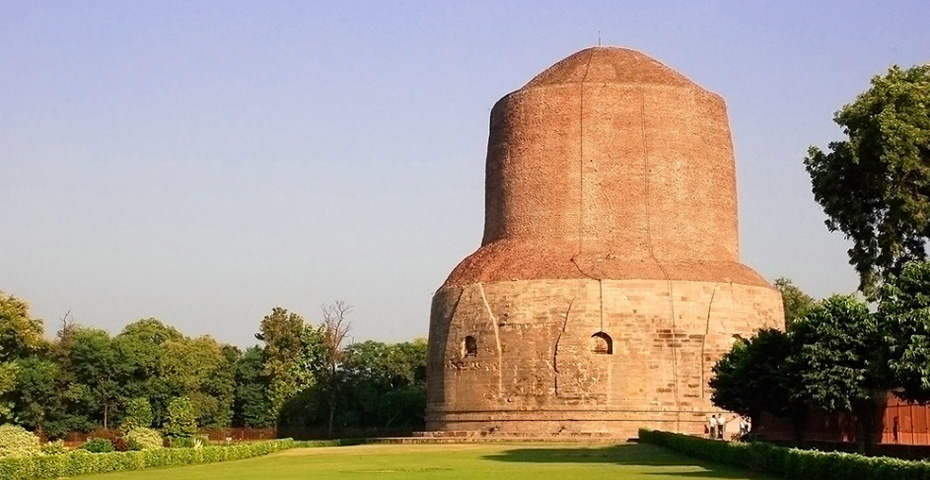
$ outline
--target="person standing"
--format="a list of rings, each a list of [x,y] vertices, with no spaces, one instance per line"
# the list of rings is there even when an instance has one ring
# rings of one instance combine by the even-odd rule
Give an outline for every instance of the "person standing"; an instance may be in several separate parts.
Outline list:
[[[723,415],[722,414],[717,418],[718,424],[717,433],[719,441],[720,440],[724,440],[724,436],[726,424],[726,422]]]
[[[709,431],[709,435],[712,440],[717,438],[717,422],[716,415],[712,415],[709,421],[708,429]]]

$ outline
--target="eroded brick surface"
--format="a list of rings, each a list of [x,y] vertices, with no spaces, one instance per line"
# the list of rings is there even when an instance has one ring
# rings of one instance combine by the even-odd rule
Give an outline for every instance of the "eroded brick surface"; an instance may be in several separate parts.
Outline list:
[[[724,100],[651,58],[630,50],[598,47],[580,51],[541,73],[523,88],[502,98],[492,110],[487,162],[485,230],[481,248],[460,263],[434,297],[430,329],[428,429],[453,432],[628,435],[641,425],[696,432],[712,410],[707,389],[711,366],[739,335],[746,338],[761,326],[783,327],[781,299],[762,277],[739,261],[734,159]],[[469,352],[467,336],[475,340],[476,352]]]

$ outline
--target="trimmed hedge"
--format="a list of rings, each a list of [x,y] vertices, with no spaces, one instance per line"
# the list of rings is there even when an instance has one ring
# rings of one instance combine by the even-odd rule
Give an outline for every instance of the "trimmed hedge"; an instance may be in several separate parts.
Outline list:
[[[912,461],[886,457],[867,457],[862,455],[838,452],[827,452],[781,447],[759,442],[748,443],[724,442],[673,433],[639,429],[639,441],[658,445],[697,458],[717,463],[745,468],[755,472],[773,474],[792,479],[819,480],[930,480],[930,461]]]
[[[160,433],[156,430],[144,427],[134,427],[125,432],[123,437],[126,441],[130,450],[146,450],[162,448],[165,443]]]
[[[42,454],[39,437],[19,426],[5,424],[0,426],[0,457],[13,456],[33,456]]]
[[[165,448],[123,452],[93,453],[83,450],[77,450],[64,454],[0,459],[0,480],[38,480],[93,473],[136,470],[159,467],[210,463],[255,457],[291,448],[309,446],[306,442],[296,442],[290,438],[255,443],[226,446],[212,446],[200,448]]]

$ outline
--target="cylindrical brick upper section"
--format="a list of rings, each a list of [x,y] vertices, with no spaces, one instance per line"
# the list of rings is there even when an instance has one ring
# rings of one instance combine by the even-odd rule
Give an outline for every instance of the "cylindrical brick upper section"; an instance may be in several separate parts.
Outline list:
[[[463,261],[452,273],[444,286],[484,282],[539,278],[661,278],[682,280],[731,281],[764,286],[767,282],[739,261],[735,162],[724,100],[657,61],[635,51],[614,47],[593,47],[573,54],[538,75],[524,87],[503,97],[492,109],[486,169],[486,211],[482,248]]]
[[[665,66],[637,52],[618,48],[592,48],[576,53],[543,72],[523,88],[502,98],[492,110],[486,174],[486,212],[483,245],[502,240],[547,244],[564,242],[577,245],[579,253],[613,253],[627,257],[653,257],[666,261],[701,259],[711,261],[739,261],[734,160],[724,101]]]

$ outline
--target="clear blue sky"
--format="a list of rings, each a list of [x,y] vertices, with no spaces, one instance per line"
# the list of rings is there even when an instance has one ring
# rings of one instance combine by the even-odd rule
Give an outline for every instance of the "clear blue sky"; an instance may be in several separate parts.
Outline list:
[[[78,322],[118,332],[127,322],[152,315],[193,335],[205,333],[242,346],[251,344],[261,316],[280,305],[317,322],[320,304],[340,298],[353,305],[353,334],[356,339],[403,340],[427,334],[430,298],[456,263],[480,245],[483,217],[483,177],[489,110],[495,101],[562,57],[598,42],[635,48],[671,66],[727,100],[737,154],[743,260],[768,278],[786,276],[817,297],[856,289],[842,234],[827,232],[801,163],[808,145],[841,138],[831,116],[892,64],[910,65],[930,61],[929,1],[633,2],[529,2],[101,1],[59,2],[0,0],[0,290],[25,298],[51,330],[69,308]]]

